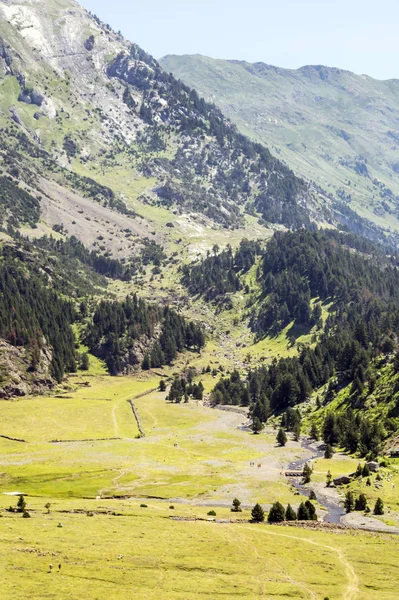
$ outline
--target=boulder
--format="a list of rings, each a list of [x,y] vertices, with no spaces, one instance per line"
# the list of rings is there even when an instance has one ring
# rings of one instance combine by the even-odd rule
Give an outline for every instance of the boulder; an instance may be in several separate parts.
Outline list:
[[[379,466],[378,462],[374,461],[371,461],[366,463],[369,468],[371,472],[378,472],[379,470]]]
[[[349,476],[342,476],[333,480],[335,486],[350,484],[351,480]]]

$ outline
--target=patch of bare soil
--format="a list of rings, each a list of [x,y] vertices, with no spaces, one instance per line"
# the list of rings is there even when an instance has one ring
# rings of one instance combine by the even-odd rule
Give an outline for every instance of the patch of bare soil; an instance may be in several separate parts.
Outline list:
[[[42,218],[49,226],[62,225],[69,235],[74,235],[87,247],[99,250],[104,249],[110,252],[116,257],[127,257],[135,254],[140,247],[139,240],[145,237],[161,243],[160,237],[152,234],[152,227],[141,216],[133,217],[127,216],[105,207],[91,199],[79,195],[53,181],[41,178],[39,184],[39,190],[42,195],[41,206]]]

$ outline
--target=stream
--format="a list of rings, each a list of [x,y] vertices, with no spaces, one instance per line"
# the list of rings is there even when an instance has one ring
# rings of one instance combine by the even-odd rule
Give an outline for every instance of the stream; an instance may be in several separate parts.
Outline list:
[[[324,518],[324,522],[336,524],[340,524],[341,518],[345,513],[344,509],[336,502],[329,497],[325,496],[319,492],[317,496],[319,503],[325,507],[327,511],[327,513]],[[304,459],[299,459],[288,464],[287,471],[291,470],[296,471],[302,470],[305,463],[309,462],[324,456],[324,451],[323,451],[312,446],[312,441],[307,440],[302,443],[302,447],[312,452],[312,456]],[[309,497],[311,490],[301,483],[302,477],[288,477],[289,480],[302,495]]]

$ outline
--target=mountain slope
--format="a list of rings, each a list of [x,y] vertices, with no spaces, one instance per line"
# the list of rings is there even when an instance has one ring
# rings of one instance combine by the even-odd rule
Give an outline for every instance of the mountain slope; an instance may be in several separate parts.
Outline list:
[[[319,217],[319,199],[305,182],[298,178],[265,148],[240,135],[219,110],[205,102],[195,92],[164,72],[153,58],[81,8],[74,0],[9,0],[0,2],[0,168],[29,188],[31,193],[40,197],[42,218],[50,227],[60,224],[90,246],[100,234],[108,251],[125,256],[135,250],[134,243],[126,244],[123,229],[129,229],[135,237],[166,241],[158,219],[167,213],[206,215],[204,222],[207,226],[237,227],[245,224],[244,211],[259,212],[265,221],[295,227],[309,224],[314,219],[324,222],[332,220],[330,213]],[[115,211],[123,214],[124,228]],[[113,245],[110,236],[118,240]]]
[[[361,215],[386,228],[399,230],[399,80],[378,81],[364,75],[357,75],[343,70],[318,66],[307,66],[297,70],[289,70],[258,63],[252,64],[239,61],[224,61],[196,55],[192,56],[167,56],[159,61],[162,66],[189,85],[194,87],[208,100],[216,103],[243,133],[266,144],[297,173],[312,180],[341,199]]]

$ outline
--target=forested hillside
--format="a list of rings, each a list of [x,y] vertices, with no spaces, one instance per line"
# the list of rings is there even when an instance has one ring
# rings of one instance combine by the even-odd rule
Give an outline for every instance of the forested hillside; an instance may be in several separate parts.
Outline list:
[[[157,368],[166,364],[170,365],[175,359],[178,353],[186,349],[192,349],[198,351],[204,346],[205,340],[201,328],[192,322],[188,322],[174,311],[167,307],[162,309],[148,304],[135,295],[122,302],[112,302],[102,301],[96,309],[92,320],[87,328],[85,340],[92,353],[105,360],[110,374],[114,375],[139,366],[147,370],[152,367]]]
[[[274,359],[270,365],[252,369],[244,376],[236,371],[216,384],[211,396],[213,402],[258,407],[254,410],[262,422],[272,413],[280,413],[290,407],[302,404],[318,392],[329,404],[341,389],[347,389],[346,402],[355,409],[365,407],[376,386],[376,373],[380,367],[391,363],[398,348],[399,314],[398,310],[399,288],[399,275],[396,256],[386,256],[382,248],[356,236],[334,232],[302,232],[276,233],[263,251],[257,271],[258,295],[255,301],[253,289],[248,304],[251,325],[258,339],[276,336],[289,325],[293,331],[297,328],[312,335],[311,342],[299,348],[299,355],[288,358]],[[202,273],[197,281],[210,281],[216,264],[225,262],[229,252],[223,252],[219,262],[217,256],[204,259],[201,264],[192,266],[192,273]],[[240,272],[232,270],[237,278],[226,293],[243,288]],[[206,299],[212,300],[206,284],[203,289]],[[190,276],[185,274],[183,279],[189,286]],[[234,265],[235,257],[230,254],[230,262]],[[385,396],[382,402],[392,402]]]

